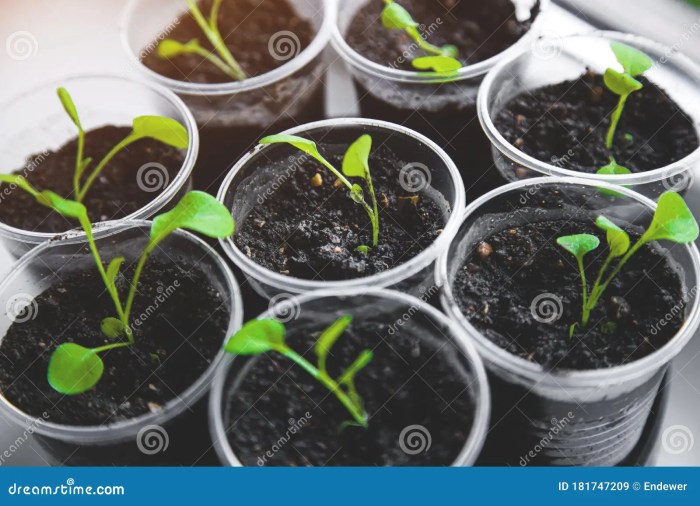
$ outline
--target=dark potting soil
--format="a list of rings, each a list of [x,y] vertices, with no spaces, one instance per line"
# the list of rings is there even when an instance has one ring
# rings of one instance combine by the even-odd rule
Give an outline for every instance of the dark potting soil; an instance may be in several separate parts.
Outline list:
[[[604,236],[593,224],[560,220],[535,223],[501,231],[490,236],[468,257],[458,272],[454,284],[455,298],[461,310],[475,327],[498,346],[517,356],[542,365],[548,369],[600,369],[628,363],[646,356],[663,346],[676,334],[683,321],[683,288],[678,269],[668,259],[659,246],[645,246],[636,253],[611,283],[591,315],[589,326],[576,332],[569,340],[569,326],[581,318],[581,283],[575,259],[555,243],[557,237],[578,233],[595,234],[601,239],[601,247],[584,257],[590,289],[608,252]],[[633,241],[640,236],[630,233]],[[535,314],[541,319],[550,321],[536,321]]]
[[[252,212],[240,225],[234,237],[236,245],[251,259],[266,268],[296,278],[322,280],[338,280],[369,276],[392,268],[413,258],[435,241],[445,224],[445,210],[436,202],[422,195],[404,190],[399,181],[400,170],[407,165],[384,145],[374,149],[370,157],[370,169],[378,202],[380,227],[379,244],[366,254],[357,251],[358,245],[372,245],[372,227],[366,211],[350,199],[346,187],[335,185],[336,177],[309,156],[281,183],[275,193],[253,208]],[[319,144],[319,151],[336,167],[341,167],[345,146]],[[364,186],[366,202],[370,202],[369,192],[364,181],[354,177],[352,181]],[[318,173],[323,181],[320,187],[313,187],[312,180]]]
[[[700,143],[692,120],[663,90],[643,77],[639,78],[645,87],[631,94],[626,104],[616,131],[612,154],[605,148],[605,139],[610,123],[610,117],[620,98],[606,88],[600,75],[589,72],[576,79],[544,87],[518,95],[505,104],[494,120],[496,127],[506,140],[533,158],[571,170],[594,173],[609,162],[610,153],[614,156],[617,162],[636,173],[660,168],[684,158],[696,149]]]
[[[400,330],[391,336],[388,325],[364,324],[356,319],[334,346],[328,365],[330,374],[335,377],[365,349],[372,349],[375,355],[369,365],[356,375],[356,385],[370,417],[368,428],[348,427],[338,433],[340,426],[350,415],[333,395],[307,373],[280,355],[268,354],[250,359],[242,368],[246,373],[237,390],[232,392],[224,411],[224,421],[230,443],[240,461],[249,466],[359,466],[450,465],[461,451],[473,424],[474,402],[470,392],[468,374],[458,363],[453,345],[435,342],[427,338],[410,335]],[[291,330],[286,340],[290,346],[314,363],[313,344],[319,335],[298,334]]]
[[[27,309],[35,317],[12,324],[0,345],[0,391],[13,404],[31,416],[40,416],[46,411],[49,422],[76,425],[101,425],[110,424],[157,410],[191,386],[209,366],[224,342],[228,324],[229,313],[220,293],[208,283],[205,276],[197,267],[167,264],[151,259],[144,270],[134,303],[132,319],[135,341],[133,346],[112,350],[100,355],[105,365],[104,375],[95,388],[81,395],[65,396],[52,389],[47,381],[47,368],[52,352],[61,343],[74,342],[87,347],[96,347],[111,343],[100,332],[101,319],[115,314],[114,306],[95,270],[69,275],[34,299],[35,305]],[[125,276],[118,277],[118,289],[125,298],[132,270],[124,269]]]
[[[225,0],[221,3],[218,19],[219,30],[229,50],[249,78],[269,72],[285,64],[310,44],[316,34],[308,20],[299,17],[289,0]],[[155,40],[148,47],[142,59],[144,65],[157,73],[175,80],[197,83],[219,83],[232,81],[230,77],[213,64],[196,54],[180,55],[171,59],[163,59],[158,54],[156,48],[159,41]],[[213,47],[206,38],[189,11],[178,18],[178,22],[166,37],[184,43],[196,38],[206,50],[213,51]],[[204,16],[208,18],[213,0],[199,0],[197,4]],[[281,32],[292,32],[287,36],[277,35]]]
[[[398,3],[409,11],[416,22],[421,24],[420,30],[429,42],[438,46],[450,44],[458,47],[460,60],[466,65],[485,60],[505,50],[523,36],[530,28],[532,21],[539,12],[539,7],[533,8],[531,20],[517,21],[513,4],[510,0],[491,0],[487,2],[479,0],[399,0]],[[381,12],[386,4],[381,0],[371,0],[356,13],[347,32],[346,40],[353,49],[373,62],[402,70],[415,70],[410,62],[413,58],[425,55],[423,51],[415,47],[415,42],[403,32],[386,29],[381,22]],[[409,57],[402,57],[406,53]]]
[[[90,188],[83,201],[92,223],[122,218],[139,210],[159,195],[176,176],[182,165],[184,158],[182,151],[152,139],[142,139],[132,144],[117,154],[105,167]],[[19,229],[39,232],[60,233],[78,226],[77,221],[68,219],[38,203],[31,195],[19,189],[12,190],[7,184],[0,186],[3,197],[0,201],[0,221]],[[74,198],[72,185],[77,147],[77,137],[56,150],[33,155],[28,158],[25,168],[16,170],[15,174],[24,176],[37,190],[51,190],[65,198]],[[84,156],[93,158],[91,169],[117,144],[131,132],[129,127],[106,126],[87,132],[85,137]],[[159,178],[152,180],[144,176],[145,172],[139,177],[139,169],[150,163],[157,163],[166,169],[165,175],[160,167],[154,167],[153,172]],[[84,182],[90,172],[89,168],[83,178]]]

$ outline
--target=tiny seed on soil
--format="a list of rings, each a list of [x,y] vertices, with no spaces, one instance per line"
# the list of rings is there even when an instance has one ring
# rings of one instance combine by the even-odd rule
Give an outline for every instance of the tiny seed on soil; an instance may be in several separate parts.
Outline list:
[[[515,121],[517,126],[521,126],[526,120],[526,118],[524,115],[520,114],[516,114],[515,117]]]
[[[312,177],[311,182],[311,186],[317,188],[321,186],[322,186],[323,182],[322,176],[319,174],[321,173],[317,173]]]
[[[387,208],[389,205],[389,200],[386,194],[382,192],[380,195],[379,202],[382,207]]]
[[[334,253],[339,254],[341,254],[343,249],[338,246],[337,245],[334,249]]]
[[[336,179],[333,184],[333,187],[336,188],[340,187],[342,183],[343,182],[339,179]]]
[[[255,225],[258,229],[261,229],[265,226],[266,222],[267,221],[257,218],[256,217],[253,221]]]
[[[415,195],[416,196],[407,196],[399,197],[399,201],[403,203],[410,203],[413,207],[417,207],[418,202],[419,200],[419,196]]]
[[[525,140],[519,137],[515,140],[514,145],[519,148],[522,148],[525,144]]]
[[[482,260],[486,260],[493,252],[493,248],[489,243],[485,242],[480,242],[477,248],[477,253]]]

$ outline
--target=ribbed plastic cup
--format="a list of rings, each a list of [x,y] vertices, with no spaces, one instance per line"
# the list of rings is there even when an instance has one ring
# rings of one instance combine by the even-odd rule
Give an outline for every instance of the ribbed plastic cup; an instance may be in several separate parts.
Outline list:
[[[184,104],[176,95],[164,88],[117,76],[101,75],[86,75],[69,77],[34,89],[14,98],[1,106],[3,113],[0,117],[0,170],[6,173],[20,169],[25,173],[40,169],[41,154],[58,148],[77,136],[77,130],[64,110],[57,95],[57,88],[63,86],[70,92],[77,106],[82,125],[86,131],[108,125],[130,127],[135,117],[145,115],[159,115],[177,120],[186,127],[189,137],[189,145],[180,170],[172,181],[167,181],[166,176],[157,166],[158,160],[153,160],[154,168],[143,172],[144,182],[151,189],[151,181],[145,179],[152,171],[153,183],[163,187],[153,200],[137,211],[123,218],[129,220],[150,218],[191,188],[190,178],[199,150],[199,135],[193,116]],[[0,237],[11,254],[17,258],[57,234],[19,229],[0,222]],[[27,158],[32,155],[39,155],[39,164],[27,164]],[[23,191],[4,184],[3,191]]]
[[[437,264],[436,275],[441,286],[441,302],[446,313],[460,325],[474,343],[488,370],[493,396],[492,426],[487,447],[500,458],[499,464],[522,465],[615,465],[623,461],[639,440],[661,381],[670,361],[682,350],[695,333],[700,322],[700,308],[696,290],[700,268],[700,255],[695,245],[663,244],[671,260],[678,265],[686,291],[686,299],[678,302],[678,310],[684,311],[685,321],[676,335],[663,347],[639,360],[611,368],[592,370],[545,370],[542,366],[511,354],[495,344],[473,325],[457,305],[453,288],[456,273],[481,241],[496,232],[522,224],[560,219],[593,221],[597,215],[603,214],[616,222],[647,227],[653,215],[656,203],[636,192],[604,183],[572,178],[535,178],[509,184],[491,192],[468,206],[458,233]],[[600,188],[618,193],[617,198],[601,192]]]
[[[602,74],[609,67],[616,67],[617,63],[610,49],[610,43],[616,41],[635,47],[650,56],[655,65],[643,75],[666,92],[691,118],[700,137],[700,91],[697,84],[700,80],[700,66],[671,48],[641,37],[615,32],[598,32],[590,34],[544,39],[532,47],[501,61],[485,78],[478,97],[478,113],[481,124],[491,142],[494,162],[502,176],[509,182],[537,176],[577,177],[592,181],[623,185],[653,199],[668,190],[684,193],[694,182],[694,172],[700,168],[700,147],[676,162],[644,172],[624,175],[602,175],[585,173],[565,168],[565,154],[552,152],[552,160],[538,160],[520,150],[505,139],[494,123],[494,119],[508,101],[515,96],[541,87],[577,78],[589,69]]]
[[[83,426],[52,423],[50,416],[34,418],[0,395],[0,413],[20,432],[32,428],[33,436],[46,451],[51,463],[61,465],[194,465],[207,461],[207,452],[211,445],[207,433],[206,398],[216,367],[223,360],[223,352],[219,352],[209,366],[193,384],[164,405],[161,410],[131,419],[97,426]],[[69,274],[84,271],[98,273],[83,234],[68,233],[65,238],[44,243],[21,258],[0,286],[0,305],[10,307],[17,294],[34,298]],[[153,253],[153,258],[163,261],[178,259],[186,265],[195,265],[206,275],[208,282],[221,293],[221,303],[230,310],[226,334],[210,337],[222,343],[242,325],[243,307],[238,285],[225,260],[203,241],[189,232],[178,230],[166,239]],[[131,221],[95,226],[95,234],[97,246],[104,261],[123,255],[131,263],[138,259],[148,239],[151,222]],[[5,336],[8,329],[14,322],[10,315],[4,313],[0,318],[0,336]]]
[[[431,305],[420,299],[390,290],[377,289],[356,290],[320,291],[306,294],[285,300],[257,318],[273,318],[293,312],[292,318],[284,324],[287,328],[304,329],[314,332],[326,327],[343,315],[351,314],[366,321],[393,322],[402,317],[401,332],[411,335],[427,343],[445,343],[442,350],[451,350],[455,366],[455,379],[461,375],[473,398],[474,412],[472,426],[464,429],[468,436],[452,466],[471,466],[478,456],[484,442],[488,425],[490,399],[486,376],[481,360],[471,344],[459,327]],[[234,424],[228,427],[225,418],[227,405],[233,396],[248,363],[245,357],[236,358],[229,354],[217,370],[210,398],[210,429],[217,453],[225,466],[243,466],[229,443],[226,432],[236,429]]]

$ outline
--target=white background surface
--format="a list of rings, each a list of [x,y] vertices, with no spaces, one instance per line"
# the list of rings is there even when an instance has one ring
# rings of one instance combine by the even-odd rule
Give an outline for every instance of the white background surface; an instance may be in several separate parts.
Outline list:
[[[0,104],[26,89],[73,74],[103,72],[124,74],[131,71],[119,38],[118,25],[124,0],[0,0]],[[667,6],[674,0],[566,0],[584,7],[581,16],[591,21],[610,19],[615,23],[624,23],[628,31],[654,37],[671,46],[676,45],[700,59],[700,12],[683,5]],[[700,338],[696,338],[674,363],[670,405],[662,427],[684,424],[700,440]],[[332,115],[352,114],[354,101],[348,98],[349,87],[340,64],[335,62],[326,89],[333,90],[330,111]],[[552,10],[546,34],[561,34],[586,31],[587,25],[558,9]],[[676,456],[660,448],[655,461],[662,465],[700,465],[700,441],[691,450]],[[28,58],[20,60],[10,58],[6,45],[17,32],[29,32]],[[29,444],[7,460],[7,465],[43,465],[45,460]],[[0,452],[4,451],[19,434],[6,420],[0,418]],[[0,276],[4,276],[11,267],[11,261],[6,252],[0,250]],[[696,215],[700,210],[700,185],[695,185],[691,198]],[[623,4],[635,6],[626,9]]]

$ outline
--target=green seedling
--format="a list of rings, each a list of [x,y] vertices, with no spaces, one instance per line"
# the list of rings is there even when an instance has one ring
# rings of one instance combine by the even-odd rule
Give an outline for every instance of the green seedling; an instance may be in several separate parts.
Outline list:
[[[179,149],[186,149],[189,144],[189,137],[186,129],[178,122],[170,118],[158,116],[141,116],[133,119],[132,130],[127,136],[110,150],[97,164],[94,169],[88,170],[92,162],[92,158],[84,158],[84,144],[85,132],[80,120],[76,107],[70,95],[66,89],[62,87],[56,91],[66,113],[78,129],[78,138],[76,159],[73,177],[73,196],[76,202],[82,202],[90,188],[105,167],[118,153],[137,141],[146,138],[150,138]]]
[[[341,427],[348,425],[356,425],[366,428],[368,424],[368,416],[355,384],[355,375],[369,364],[373,357],[372,350],[364,349],[350,366],[349,366],[335,379],[330,376],[327,367],[328,356],[333,346],[352,322],[352,317],[347,315],[338,319],[323,331],[315,344],[314,349],[317,359],[317,366],[313,364],[289,347],[285,341],[286,330],[284,325],[276,320],[266,319],[248,321],[235,335],[230,338],[225,347],[226,352],[238,355],[258,355],[272,351],[279,353],[298,365],[337,397],[353,418],[351,422],[345,422]]]
[[[601,215],[596,220],[596,226],[605,232],[608,254],[604,261],[589,293],[583,259],[586,254],[596,249],[601,242],[596,236],[589,234],[581,234],[559,237],[557,243],[576,258],[582,285],[582,314],[580,322],[571,326],[571,335],[579,324],[584,327],[588,325],[591,313],[610,284],[622,268],[637,251],[645,245],[657,240],[666,240],[682,244],[691,243],[697,239],[699,233],[698,224],[681,196],[673,192],[665,192],[659,199],[651,224],[636,242],[632,244],[629,235],[611,220]]]
[[[458,50],[456,46],[452,45],[437,46],[430,43],[425,40],[419,30],[419,25],[407,10],[393,0],[384,0],[385,6],[381,14],[381,20],[385,28],[392,30],[403,31],[428,55],[419,57],[412,60],[413,67],[419,70],[432,71],[444,74],[454,73],[463,66],[458,59]]]
[[[197,5],[196,0],[186,0],[191,15],[210,44],[214,48],[214,52],[208,50],[201,45],[196,38],[184,43],[171,39],[165,39],[160,42],[157,49],[158,54],[161,58],[168,59],[187,54],[195,54],[212,63],[224,73],[236,81],[243,81],[247,76],[228,48],[218,28],[218,15],[222,0],[213,0],[212,7],[207,19]]]
[[[611,42],[611,48],[618,62],[623,67],[623,72],[610,68],[606,69],[604,76],[604,83],[609,90],[619,96],[618,104],[612,114],[610,125],[606,138],[606,146],[608,150],[612,149],[616,130],[628,97],[634,92],[643,88],[642,83],[635,78],[653,66],[652,60],[644,53],[628,45],[617,42]]]
[[[311,156],[334,174],[349,191],[351,199],[363,207],[369,216],[372,226],[372,235],[373,247],[377,247],[379,240],[379,214],[377,202],[369,167],[369,160],[372,144],[372,137],[365,134],[352,143],[345,153],[342,164],[342,173],[338,170],[320,154],[314,142],[297,136],[282,134],[265,137],[259,142],[263,145],[285,143],[290,145]],[[368,187],[372,205],[368,204],[365,199],[363,190],[361,186],[350,182],[349,177],[358,177],[363,179]],[[360,251],[367,253],[370,249],[365,245]]]
[[[116,287],[116,281],[125,257],[113,258],[106,267],[101,257],[94,239],[93,230],[84,205],[78,201],[67,200],[48,190],[38,191],[21,176],[0,174],[0,182],[15,185],[32,195],[41,204],[50,208],[66,217],[78,220],[85,233],[100,276],[115,307],[116,317],[107,317],[102,321],[100,330],[106,338],[120,341],[95,348],[87,348],[75,343],[63,343],[55,350],[49,362],[48,373],[49,384],[57,391],[66,395],[76,395],[92,389],[101,378],[104,368],[100,354],[115,349],[134,345],[134,336],[130,324],[130,317],[136,292],[143,269],[149,257],[162,241],[177,229],[188,229],[212,238],[222,238],[230,236],[234,230],[234,223],[230,212],[212,196],[203,192],[193,191],[186,194],[173,209],[154,218],[147,243],[137,263],[124,304]]]

